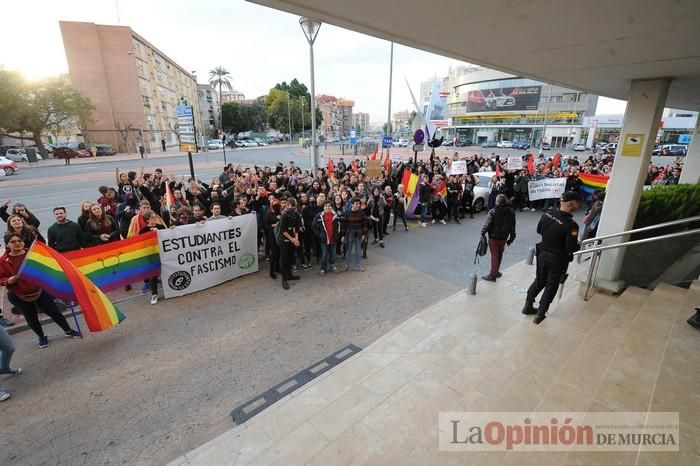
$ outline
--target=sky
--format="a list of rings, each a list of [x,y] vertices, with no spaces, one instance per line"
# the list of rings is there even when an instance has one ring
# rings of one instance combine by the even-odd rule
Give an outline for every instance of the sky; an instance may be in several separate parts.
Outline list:
[[[221,65],[231,72],[233,87],[251,98],[266,94],[277,82],[289,81],[295,77],[308,86],[310,82],[309,48],[296,16],[239,0],[198,0],[194,2],[155,0],[11,0],[3,3],[3,45],[0,49],[0,66],[20,71],[30,78],[62,74],[68,72],[58,21],[80,21],[129,26],[186,69],[197,72],[200,82],[204,82],[210,69]],[[387,121],[390,42],[325,24],[321,28],[314,47],[316,95],[326,94],[355,100],[354,112],[369,112],[371,124]],[[462,65],[459,61],[396,44],[394,51],[392,112],[414,109],[404,77],[408,79],[414,94],[418,95],[421,81],[446,76],[450,68]],[[606,98],[599,98],[597,114],[618,114],[624,112],[625,102]],[[8,38],[16,38],[11,48]]]

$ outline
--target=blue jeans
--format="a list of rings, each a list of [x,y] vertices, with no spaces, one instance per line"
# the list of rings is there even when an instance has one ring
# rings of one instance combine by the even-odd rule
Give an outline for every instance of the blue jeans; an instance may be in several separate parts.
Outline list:
[[[346,236],[346,241],[347,249],[344,262],[345,266],[349,266],[352,254],[355,253],[354,268],[360,268],[361,250],[361,233],[358,231],[349,231]]]
[[[330,267],[335,266],[336,258],[336,251],[335,244],[327,244],[323,241],[320,245],[321,249],[320,266],[322,271],[327,271]]]
[[[429,203],[425,202],[427,203],[421,203],[420,206],[421,209],[420,213],[421,219],[421,223],[426,223],[427,221],[427,216],[429,205]]]
[[[10,373],[10,361],[15,351],[15,346],[11,337],[3,327],[0,327],[0,374]]]

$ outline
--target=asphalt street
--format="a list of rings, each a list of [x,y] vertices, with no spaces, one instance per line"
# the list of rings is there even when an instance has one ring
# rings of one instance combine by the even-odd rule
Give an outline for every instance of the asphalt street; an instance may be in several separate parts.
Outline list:
[[[102,184],[116,186],[115,168],[125,171],[137,171],[142,167],[148,172],[160,167],[168,175],[184,176],[188,177],[190,172],[187,156],[162,157],[147,159],[140,159],[135,155],[133,160],[110,161],[107,157],[92,163],[52,166],[47,167],[40,165],[22,169],[15,175],[0,180],[0,202],[10,198],[14,202],[24,202],[41,222],[40,230],[44,233],[53,222],[53,207],[62,206],[67,208],[69,218],[75,219],[79,214],[79,206],[82,200],[95,201],[100,195],[97,189]],[[308,158],[294,154],[299,148],[289,146],[281,147],[273,147],[226,150],[226,162],[247,165],[275,165],[278,161],[287,162],[292,160],[304,169],[308,166]],[[223,150],[193,155],[195,175],[204,182],[208,182],[215,176],[219,175],[224,164]]]

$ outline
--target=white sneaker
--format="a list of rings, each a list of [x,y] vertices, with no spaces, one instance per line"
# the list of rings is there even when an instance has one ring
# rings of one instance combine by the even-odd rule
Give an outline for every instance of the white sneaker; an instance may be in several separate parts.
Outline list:
[[[432,219],[431,223],[434,224],[436,223],[436,219]]]
[[[421,223],[421,227],[425,227],[428,225],[425,223]]]
[[[441,220],[441,223],[444,225],[446,225],[446,221],[444,220],[445,219]]]
[[[534,212],[536,209],[535,208],[531,208],[530,211]]]
[[[158,295],[152,295],[151,297],[150,304],[153,305],[157,304],[158,302]]]
[[[0,389],[0,401],[4,401],[10,398],[10,393],[2,389]]]

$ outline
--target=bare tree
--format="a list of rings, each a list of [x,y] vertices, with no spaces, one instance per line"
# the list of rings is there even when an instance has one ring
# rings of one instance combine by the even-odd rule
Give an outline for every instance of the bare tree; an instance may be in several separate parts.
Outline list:
[[[129,121],[121,122],[123,121],[118,121],[114,123],[115,128],[121,136],[124,146],[126,150],[127,154],[130,154],[130,150],[128,144],[128,138],[131,131],[135,129],[134,125]]]
[[[172,121],[168,121],[168,125],[170,130],[174,133],[178,141],[178,147],[181,147],[181,137],[179,129],[179,124],[177,123],[173,123]]]

